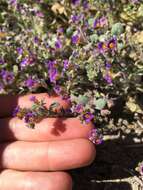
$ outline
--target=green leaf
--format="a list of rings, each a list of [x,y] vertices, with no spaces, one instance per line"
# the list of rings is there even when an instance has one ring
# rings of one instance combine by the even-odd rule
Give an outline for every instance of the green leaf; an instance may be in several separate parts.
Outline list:
[[[55,47],[55,43],[57,39],[56,35],[53,35],[52,39],[48,41],[49,45],[53,48]]]
[[[92,81],[96,78],[94,77],[97,77],[97,73],[95,65],[94,67],[94,62],[93,61],[89,59],[89,61],[88,59],[89,64],[87,64],[85,68],[86,68],[87,76],[90,81]]]
[[[88,18],[88,24],[92,27],[93,27],[95,19],[94,18],[90,18],[89,20]]]
[[[90,40],[93,42],[97,42],[98,40],[98,35],[97,34],[94,34],[90,35]]]
[[[34,110],[38,108],[38,105],[37,104],[33,104],[32,106],[32,110]]]
[[[89,97],[80,95],[78,98],[78,103],[81,104],[86,105],[89,101]]]
[[[99,36],[99,41],[103,41],[102,42],[107,40],[107,35],[105,34]]]
[[[69,27],[68,29],[67,27],[66,33],[67,37],[71,37],[73,33],[73,28]]]
[[[113,25],[111,31],[112,34],[115,35],[119,35],[123,33],[124,32],[124,28],[122,23],[117,23]]]
[[[19,70],[17,65],[13,65],[13,71],[15,75],[18,73],[18,69]]]
[[[101,110],[105,107],[107,102],[105,98],[101,98],[97,99],[96,101],[96,98],[94,102],[97,110]]]
[[[53,108],[59,107],[57,106],[60,106],[60,103],[58,102],[53,102],[50,106],[51,110]]]
[[[117,45],[119,50],[123,50],[121,49],[125,48],[125,44],[121,43],[118,43]]]

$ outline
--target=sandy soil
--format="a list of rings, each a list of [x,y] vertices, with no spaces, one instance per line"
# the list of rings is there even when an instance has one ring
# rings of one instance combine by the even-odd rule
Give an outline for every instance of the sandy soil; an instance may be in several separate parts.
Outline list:
[[[139,174],[135,169],[139,162],[143,160],[143,126],[138,122],[132,122],[125,120],[123,118],[118,121],[116,125],[111,122],[108,127],[103,129],[104,133],[104,143],[97,146],[97,156],[93,164],[88,167],[71,171],[71,173],[74,179],[74,190],[143,190],[143,181],[139,175]]]

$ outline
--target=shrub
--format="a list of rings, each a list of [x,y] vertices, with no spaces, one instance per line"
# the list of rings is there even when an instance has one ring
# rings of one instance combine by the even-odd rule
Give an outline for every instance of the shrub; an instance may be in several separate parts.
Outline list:
[[[120,97],[124,97],[126,101],[137,94],[143,92],[142,84],[143,76],[143,48],[143,5],[142,1],[136,0],[80,0],[64,0],[60,1],[50,0],[1,0],[0,5],[0,93],[5,94],[10,93],[17,94],[41,92],[45,91],[50,94],[54,92],[66,99],[70,99],[72,103],[72,111],[78,113],[81,120],[88,121],[92,120],[102,122],[110,113],[110,108],[115,104],[115,100]],[[132,106],[128,106],[130,110]]]

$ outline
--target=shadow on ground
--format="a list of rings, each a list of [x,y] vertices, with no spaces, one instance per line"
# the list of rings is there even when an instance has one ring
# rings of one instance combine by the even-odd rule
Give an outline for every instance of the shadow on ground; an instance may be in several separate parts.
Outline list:
[[[134,119],[134,114],[125,110],[125,100],[119,99],[116,103],[112,110],[112,118],[110,118],[107,127],[103,126],[103,132],[105,139],[103,144],[96,147],[97,151],[97,155],[95,161],[89,166],[84,168],[71,171],[71,175],[73,176],[74,182],[74,186],[73,190],[143,190],[143,183],[140,179],[138,175],[140,175],[135,170],[139,162],[143,161],[143,126],[142,121],[140,122],[139,118]],[[143,105],[143,96],[142,96],[141,105]],[[109,122],[113,120],[113,122]]]
[[[143,140],[143,132],[139,134],[136,133],[136,130],[131,130],[129,134],[124,133],[121,129],[117,129],[117,130],[109,134],[108,135],[108,140],[104,141],[103,145],[98,145],[97,148],[97,155],[95,160],[91,166],[71,171],[74,181],[74,190],[134,190],[132,186],[134,182],[132,180],[129,182],[125,181],[125,179],[131,179],[135,177],[138,178],[138,174],[135,170],[139,162],[143,160],[143,145],[141,141],[142,138]],[[138,140],[138,143],[134,142]],[[135,190],[136,190],[140,190],[136,188]],[[112,138],[115,137],[115,139]]]

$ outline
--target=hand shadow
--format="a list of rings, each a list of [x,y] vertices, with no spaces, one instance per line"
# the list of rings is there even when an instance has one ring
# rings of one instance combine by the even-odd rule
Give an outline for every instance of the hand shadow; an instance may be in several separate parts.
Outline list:
[[[56,136],[61,136],[59,135],[63,132],[65,132],[66,128],[66,124],[64,124],[64,120],[68,119],[66,118],[56,118],[56,119],[53,125],[54,125],[53,130],[52,128],[51,133],[55,135]]]

